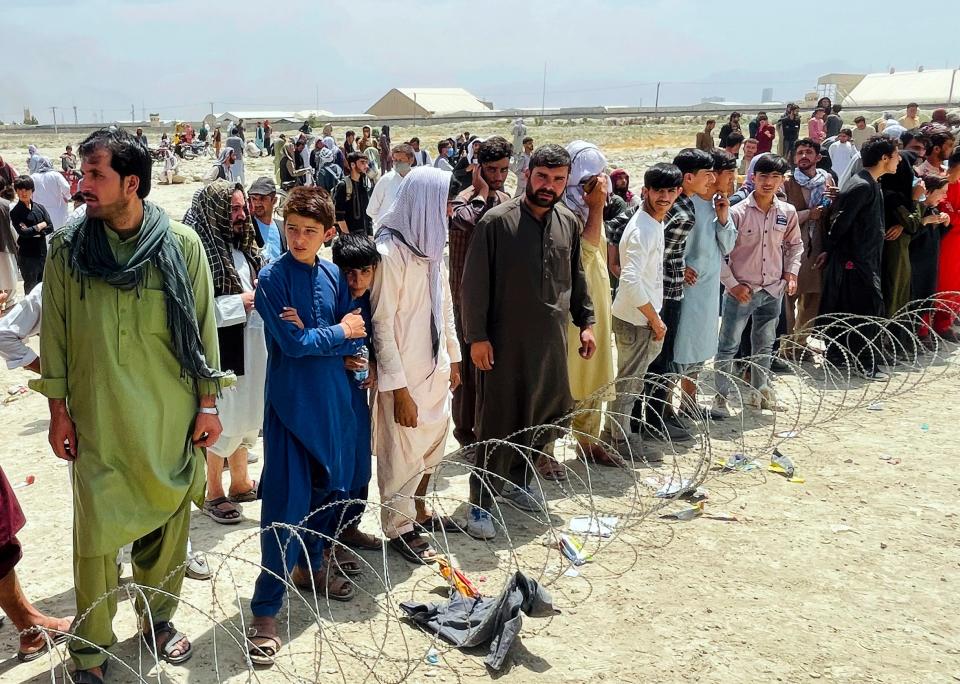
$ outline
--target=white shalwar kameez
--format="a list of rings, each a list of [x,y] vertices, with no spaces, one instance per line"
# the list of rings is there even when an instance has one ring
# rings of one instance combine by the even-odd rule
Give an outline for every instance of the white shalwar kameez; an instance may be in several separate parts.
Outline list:
[[[446,268],[442,269],[442,319],[436,323],[439,330],[439,349],[436,359],[432,355],[430,261],[417,257],[395,238],[388,241],[377,241],[382,258],[371,291],[372,321],[377,370],[377,391],[373,438],[382,508],[382,524],[387,538],[395,538],[412,530],[416,512],[414,496],[423,476],[432,472],[443,458],[451,413],[450,373],[452,363],[461,362],[460,348],[456,334]],[[394,419],[393,390],[407,387],[417,407],[417,428],[402,427]]]
[[[244,364],[243,375],[238,374],[236,385],[223,391],[223,395],[218,403],[223,431],[217,442],[209,450],[224,458],[228,458],[241,446],[249,448],[255,444],[263,424],[264,406],[264,392],[267,358],[263,322],[256,310],[245,311],[241,295],[224,295],[215,298],[215,311],[218,328],[245,323],[244,336]],[[241,251],[234,247],[232,254],[235,267],[245,293],[254,291],[253,277],[249,264]]]

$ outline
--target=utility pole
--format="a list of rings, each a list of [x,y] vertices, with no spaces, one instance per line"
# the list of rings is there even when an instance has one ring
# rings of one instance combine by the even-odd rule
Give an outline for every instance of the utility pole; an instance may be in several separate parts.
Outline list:
[[[542,90],[541,109],[541,118],[544,116],[545,104],[546,80],[547,76],[547,64],[545,61],[544,65],[543,78]]]
[[[132,103],[131,108],[131,124],[135,123],[136,119],[135,118],[135,107]]]
[[[73,109],[75,125],[78,125],[78,119],[77,106],[75,105],[71,108]]]
[[[661,86],[661,82],[658,81],[657,84],[655,102],[655,112],[658,111],[659,105],[660,90]]]
[[[211,115],[215,115],[214,108],[214,102],[210,101],[212,102],[209,102],[210,106],[210,111]]]
[[[57,106],[52,106],[51,109],[53,116],[53,121],[55,129],[55,133],[58,133],[58,130],[56,114]]]

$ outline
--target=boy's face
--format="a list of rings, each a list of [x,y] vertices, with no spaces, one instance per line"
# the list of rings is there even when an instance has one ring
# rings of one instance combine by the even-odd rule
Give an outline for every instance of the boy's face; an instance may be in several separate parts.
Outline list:
[[[335,227],[326,227],[316,219],[291,213],[285,217],[284,226],[290,253],[298,261],[312,266],[316,262],[317,254],[325,241],[332,239],[336,232]]]
[[[20,202],[26,205],[31,203],[33,194],[33,191],[28,189],[16,189],[16,194]]]
[[[365,266],[361,268],[342,269],[352,296],[354,298],[359,298],[370,289],[375,274],[376,266]]]

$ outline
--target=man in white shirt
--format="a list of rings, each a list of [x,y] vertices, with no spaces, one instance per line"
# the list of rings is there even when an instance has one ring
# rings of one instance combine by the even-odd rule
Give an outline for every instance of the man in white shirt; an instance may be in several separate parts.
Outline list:
[[[433,165],[434,167],[445,171],[452,172],[453,168],[449,160],[452,158],[451,152],[455,150],[449,138],[438,142],[438,156]]]
[[[625,228],[619,244],[621,272],[617,293],[612,306],[613,328],[616,340],[618,363],[615,399],[608,404],[606,424],[599,439],[623,454],[628,452],[629,426],[634,399],[643,391],[643,378],[649,365],[660,352],[667,328],[658,314],[663,302],[664,218],[679,195],[683,181],[681,170],[672,164],[658,163],[645,172],[642,205]],[[632,448],[633,456],[639,456],[639,449]]]
[[[273,179],[265,175],[256,179],[250,186],[248,193],[250,208],[255,227],[262,239],[261,254],[265,264],[279,258],[287,249],[282,220],[278,219],[274,213],[276,204],[277,190]]]
[[[394,169],[383,175],[373,188],[367,208],[367,213],[373,220],[374,233],[379,229],[382,217],[388,210],[396,197],[402,180],[411,170],[414,159],[414,149],[408,144],[399,144],[392,147],[391,154]]]
[[[0,356],[6,363],[8,369],[25,368],[39,374],[40,370],[40,361],[38,355],[25,343],[28,338],[38,335],[40,331],[42,282],[11,308],[7,314],[0,318]]]
[[[453,529],[439,511],[431,511],[427,504],[430,477],[444,455],[451,414],[450,392],[460,385],[461,350],[456,334],[450,289],[444,261],[444,249],[447,237],[447,213],[451,175],[435,169],[423,169],[412,174],[384,219],[383,226],[377,237],[377,248],[381,255],[370,294],[377,373],[377,408],[373,420],[373,444],[377,458],[382,522],[388,545],[412,563],[434,563],[437,554],[421,531],[440,536]]]
[[[851,140],[853,133],[851,129],[847,128],[842,128],[837,139],[829,148],[829,154],[831,161],[833,170],[839,178],[844,174],[853,158],[857,153],[857,149]]]

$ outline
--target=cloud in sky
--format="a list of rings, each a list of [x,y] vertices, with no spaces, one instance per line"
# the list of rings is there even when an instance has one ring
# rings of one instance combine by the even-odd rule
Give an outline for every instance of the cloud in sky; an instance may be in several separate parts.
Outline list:
[[[950,40],[934,41],[920,49],[892,38],[890,24],[873,2],[848,2],[837,25],[847,31],[826,30],[824,22],[806,25],[781,13],[776,5],[731,14],[729,5],[692,0],[589,0],[585,2],[534,0],[487,0],[477,7],[455,0],[289,0],[283,3],[243,0],[226,3],[181,0],[5,0],[5,51],[29,59],[30,68],[8,70],[0,120],[19,118],[22,106],[30,106],[43,121],[50,121],[49,106],[78,106],[81,120],[89,121],[103,109],[106,119],[127,119],[132,105],[169,117],[197,117],[214,109],[313,109],[319,87],[319,107],[340,113],[362,112],[392,86],[462,86],[502,107],[540,105],[545,62],[547,67],[546,106],[653,103],[657,82],[661,80],[661,105],[682,104],[717,95],[733,100],[757,101],[762,87],[773,87],[775,99],[793,99],[812,89],[819,74],[831,71],[877,72],[894,65],[902,69],[945,67],[952,57]]]

